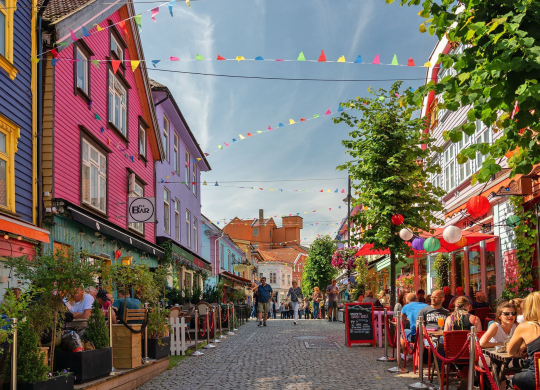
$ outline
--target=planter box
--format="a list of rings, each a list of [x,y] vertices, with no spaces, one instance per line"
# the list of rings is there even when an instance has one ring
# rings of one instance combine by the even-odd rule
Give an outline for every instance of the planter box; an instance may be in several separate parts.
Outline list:
[[[157,339],[148,339],[148,357],[155,359],[160,359],[169,355],[170,353],[170,337],[164,337]]]
[[[17,383],[17,389],[20,390],[74,390],[74,375],[69,376],[57,376],[49,379],[45,381],[33,383]],[[3,383],[3,390],[10,390],[10,383]]]
[[[56,371],[60,371],[66,369],[74,374],[76,384],[77,383],[84,383],[101,377],[108,376],[112,369],[112,349],[108,346],[107,348],[78,352],[59,351],[55,354],[56,358],[55,367]]]
[[[132,333],[128,328],[121,324],[113,324],[113,367],[118,368],[129,369],[138,367],[142,365],[141,333]],[[129,325],[135,330],[141,330],[141,325]]]

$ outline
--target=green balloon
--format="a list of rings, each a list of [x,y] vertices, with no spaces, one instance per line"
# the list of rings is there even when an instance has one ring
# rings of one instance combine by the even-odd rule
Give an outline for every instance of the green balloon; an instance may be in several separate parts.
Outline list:
[[[514,215],[509,215],[511,216],[507,217],[506,222],[507,226],[511,227],[515,227],[519,225],[520,221],[520,219],[518,216]]]
[[[439,250],[441,245],[439,240],[438,239],[433,237],[428,237],[424,242],[424,250],[427,252],[434,252],[438,250]]]

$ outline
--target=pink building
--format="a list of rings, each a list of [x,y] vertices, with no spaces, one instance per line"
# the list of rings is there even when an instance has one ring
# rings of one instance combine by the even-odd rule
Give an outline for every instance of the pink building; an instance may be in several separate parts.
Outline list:
[[[128,223],[127,197],[155,197],[155,161],[161,161],[163,153],[145,62],[136,63],[144,59],[137,25],[129,18],[135,15],[131,1],[106,6],[92,1],[76,1],[72,6],[63,0],[53,0],[48,5],[43,18],[49,22],[48,31],[52,42],[66,42],[66,46],[56,46],[57,54],[51,51],[44,64],[43,171],[44,210],[46,218],[46,226],[51,232],[51,246],[68,245],[85,249],[97,257],[114,261],[120,251],[119,261],[146,262],[154,266],[164,253],[155,243],[155,223]],[[70,30],[74,32],[77,39],[73,41]]]

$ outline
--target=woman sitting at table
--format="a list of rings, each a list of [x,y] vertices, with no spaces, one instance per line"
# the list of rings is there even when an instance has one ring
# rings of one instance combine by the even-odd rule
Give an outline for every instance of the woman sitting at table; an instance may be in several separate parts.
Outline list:
[[[473,315],[468,312],[471,308],[470,300],[465,296],[461,296],[454,301],[455,308],[451,315],[447,317],[445,322],[444,331],[463,330],[470,330],[472,326],[475,326],[477,331],[482,331],[481,324],[479,318]]]
[[[488,328],[480,340],[480,344],[482,348],[491,348],[500,345],[504,345],[507,340],[511,337],[516,327],[516,312],[514,306],[509,302],[504,302],[497,307],[495,319],[493,323]]]
[[[483,308],[490,308],[490,305],[488,301],[487,303],[487,296],[483,291],[482,293],[481,291],[476,293],[476,300],[472,305],[474,309]]]
[[[517,327],[507,346],[509,355],[513,357],[524,357],[528,356],[531,363],[528,369],[513,376],[512,384],[516,386],[521,390],[535,390],[535,373],[534,354],[540,351],[540,293],[534,291],[525,299],[524,308],[524,316],[525,322]]]

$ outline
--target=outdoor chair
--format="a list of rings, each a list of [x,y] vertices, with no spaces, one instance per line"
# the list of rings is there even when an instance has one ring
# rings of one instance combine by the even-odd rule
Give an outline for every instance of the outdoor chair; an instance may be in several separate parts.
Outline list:
[[[539,368],[540,360],[540,352],[538,352],[534,354],[534,358],[535,378],[535,386],[536,390],[540,390],[540,371],[539,373],[540,367]],[[515,390],[521,390],[518,386],[514,385],[513,388]]]
[[[457,355],[467,341],[470,333],[470,331],[462,330],[456,331],[447,331],[443,332],[444,346],[445,358],[450,359]],[[456,362],[450,363],[441,362],[441,384],[440,388],[443,389],[446,382],[446,389],[449,390],[449,377],[452,364],[460,364],[468,367],[470,353],[470,349],[467,349]],[[480,339],[485,332],[480,330],[477,334],[477,338]],[[481,370],[476,364],[475,370],[483,373],[485,371]]]
[[[479,318],[481,324],[482,324],[484,327],[486,318],[488,318],[489,314],[491,314],[491,309],[489,308],[479,308],[471,310],[471,314],[472,314]],[[482,328],[487,330],[487,328],[486,327]]]
[[[124,322],[128,324],[142,324],[146,318],[146,310],[144,309],[128,309],[126,308],[124,312]]]

